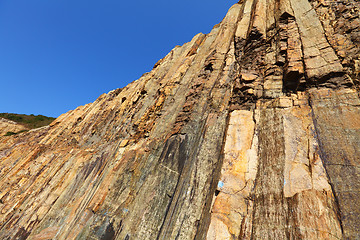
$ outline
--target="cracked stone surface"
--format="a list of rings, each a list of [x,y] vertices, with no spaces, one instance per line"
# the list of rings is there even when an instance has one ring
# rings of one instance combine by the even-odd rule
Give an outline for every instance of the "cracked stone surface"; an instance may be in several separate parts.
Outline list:
[[[215,26],[209,34],[198,34],[188,43],[176,47],[155,65],[153,70],[127,86],[102,95],[94,102],[65,113],[48,126],[11,136],[0,136],[0,239],[188,239],[229,240],[242,239],[360,239],[360,123],[359,76],[360,70],[359,1],[355,0],[243,0],[231,7],[221,23]]]

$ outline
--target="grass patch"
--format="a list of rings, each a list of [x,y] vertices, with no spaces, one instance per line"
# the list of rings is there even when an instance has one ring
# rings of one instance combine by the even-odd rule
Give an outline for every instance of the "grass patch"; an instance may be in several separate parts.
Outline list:
[[[8,132],[3,136],[9,136],[17,134],[17,133],[9,131],[10,132]]]
[[[18,132],[14,132],[10,131],[8,132],[3,136],[10,136],[18,134],[29,131],[27,130],[22,130]]]

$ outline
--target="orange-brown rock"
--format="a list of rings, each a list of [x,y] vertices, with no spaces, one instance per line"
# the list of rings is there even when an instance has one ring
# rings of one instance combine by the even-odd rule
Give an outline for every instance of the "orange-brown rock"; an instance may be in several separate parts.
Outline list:
[[[78,108],[62,115],[50,125],[14,136],[0,137],[0,239],[218,239],[360,239],[360,116],[359,83],[359,1],[277,0],[243,0],[231,7],[223,21],[208,34],[198,34],[188,43],[176,47],[154,66],[153,70],[127,86],[102,95],[93,103]]]

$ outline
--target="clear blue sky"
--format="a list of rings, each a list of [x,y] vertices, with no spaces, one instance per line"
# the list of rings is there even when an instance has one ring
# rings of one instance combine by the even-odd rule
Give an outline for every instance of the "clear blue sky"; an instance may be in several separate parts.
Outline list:
[[[120,88],[137,79],[144,73],[150,71],[155,63],[164,56],[174,47],[189,41],[199,32],[208,33],[214,25],[220,22],[225,15],[229,7],[238,1],[220,0],[193,0],[173,1],[157,0],[151,1],[137,0],[0,0],[0,79],[1,83],[0,106],[0,112],[38,114],[55,117],[79,106],[92,102],[100,95],[113,89]]]

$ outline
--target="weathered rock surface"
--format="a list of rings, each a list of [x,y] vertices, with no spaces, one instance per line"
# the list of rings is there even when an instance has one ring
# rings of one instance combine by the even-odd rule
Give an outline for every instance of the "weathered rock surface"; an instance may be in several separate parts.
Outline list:
[[[12,132],[16,133],[23,130],[27,130],[28,129],[24,126],[13,121],[2,118],[0,118],[0,137],[1,137],[8,133],[8,132]]]
[[[220,24],[216,25],[208,35],[198,34],[189,43],[175,48],[155,65],[154,69],[126,87],[102,95],[93,103],[80,107],[61,116],[49,126],[15,136],[0,138],[0,239],[248,239],[360,239],[360,145],[359,54],[359,2],[354,0],[343,1],[273,0],[244,0],[234,5]]]

